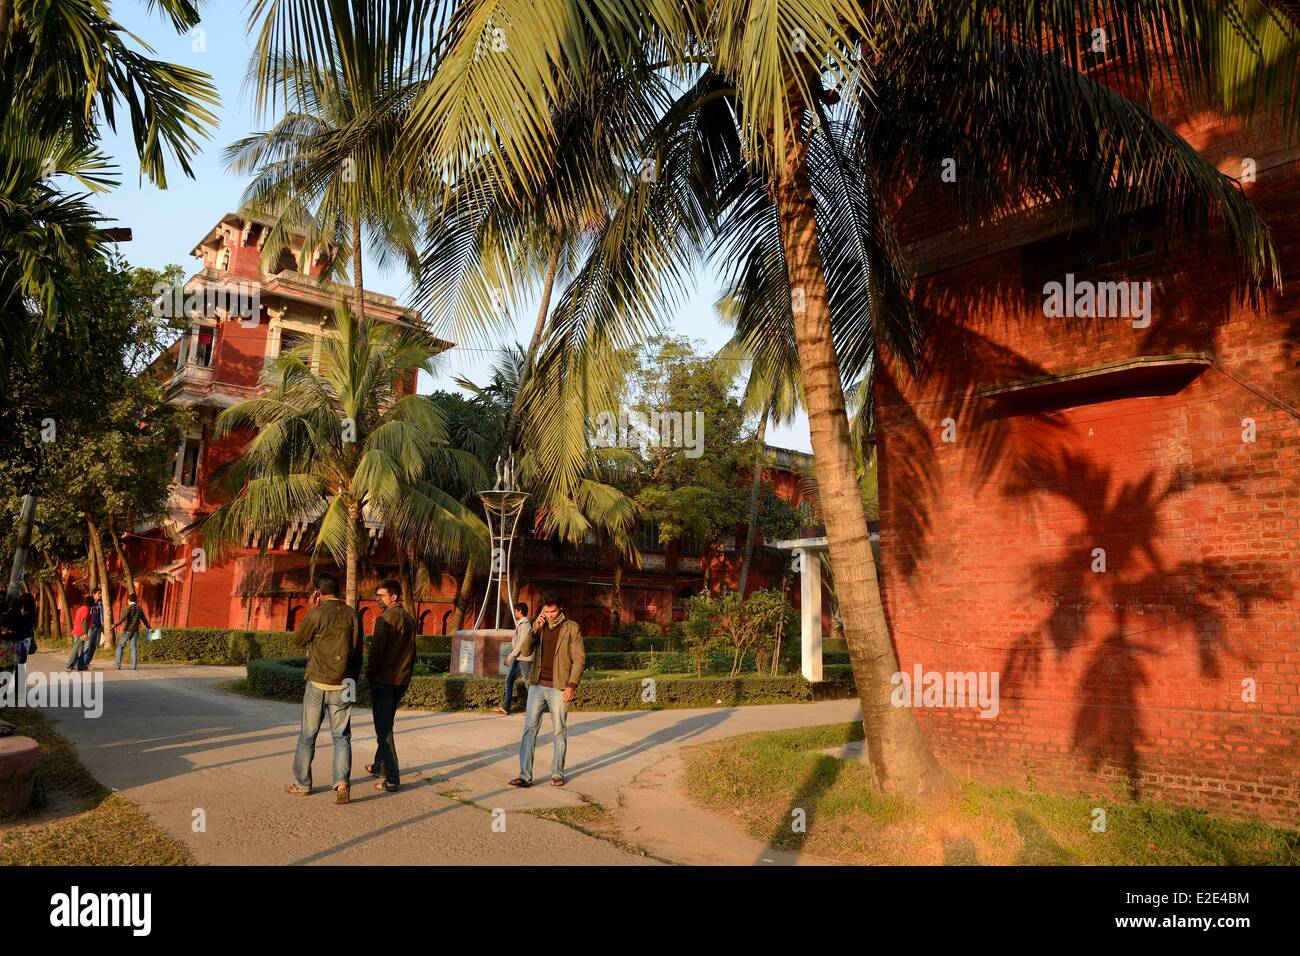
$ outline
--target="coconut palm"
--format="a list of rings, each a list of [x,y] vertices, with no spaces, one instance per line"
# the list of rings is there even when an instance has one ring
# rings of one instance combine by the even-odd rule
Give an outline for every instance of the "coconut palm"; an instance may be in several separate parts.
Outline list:
[[[886,360],[917,366],[924,354],[909,272],[889,216],[908,188],[952,157],[961,171],[951,193],[965,222],[978,224],[1029,201],[1110,227],[1135,210],[1162,209],[1172,235],[1194,233],[1212,217],[1227,225],[1247,284],[1277,283],[1280,270],[1266,228],[1237,185],[1116,86],[1140,88],[1156,70],[1168,71],[1195,105],[1273,119],[1293,134],[1300,125],[1300,35],[1282,3],[1259,0],[1218,3],[1183,0],[982,0],[861,3],[847,0],[716,0],[671,4],[608,0],[599,4],[462,0],[437,38],[435,72],[412,105],[399,153],[441,170],[447,182],[498,180],[520,195],[544,184],[554,104],[582,88],[599,67],[588,40],[628,58],[660,56],[663,72],[686,88],[645,137],[644,151],[657,159],[658,178],[629,192],[596,251],[578,271],[552,317],[552,338],[572,389],[542,396],[541,406],[558,412],[578,388],[601,387],[612,343],[653,313],[704,247],[752,224],[751,243],[779,243],[828,537],[875,780],[884,789],[923,796],[949,786],[910,710],[889,705],[890,679],[898,667],[884,614],[861,498],[844,387]],[[1124,53],[1093,74],[1077,38],[1096,24],[1109,24]],[[506,47],[483,56],[484,33],[500,30],[509,37]],[[282,0],[282,5],[321,16],[324,0]],[[541,448],[550,468],[567,468],[559,445]],[[581,447],[572,426],[563,448]],[[304,12],[307,44],[318,40]]]
[[[24,361],[39,338],[61,323],[79,332],[75,278],[82,267],[108,256],[115,236],[88,202],[88,193],[106,190],[117,184],[117,170],[98,152],[102,123],[115,129],[125,111],[143,175],[165,188],[169,159],[191,176],[189,161],[206,129],[217,121],[208,107],[217,102],[215,90],[205,73],[150,58],[135,46],[132,36],[111,18],[107,4],[40,0],[10,0],[0,4],[0,386],[5,382],[11,363]],[[199,19],[195,4],[180,0],[162,0],[158,4],[180,32],[195,26]]]
[[[223,411],[213,426],[217,437],[244,428],[255,432],[223,478],[233,497],[204,520],[205,539],[215,548],[237,541],[267,542],[295,520],[311,520],[315,555],[324,549],[346,571],[346,603],[356,606],[365,523],[380,523],[398,538],[423,540],[428,552],[452,558],[488,548],[486,526],[462,502],[442,487],[442,482],[482,483],[486,472],[473,456],[447,446],[443,418],[428,398],[412,392],[417,373],[430,370],[434,346],[423,333],[371,321],[365,332],[345,307],[337,311],[337,332],[322,338],[319,362],[315,367],[307,344],[283,354],[267,366],[260,379],[266,393]]]

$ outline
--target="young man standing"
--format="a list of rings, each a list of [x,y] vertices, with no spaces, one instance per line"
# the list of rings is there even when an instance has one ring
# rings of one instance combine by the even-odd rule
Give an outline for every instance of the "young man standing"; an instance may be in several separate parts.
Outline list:
[[[137,601],[134,591],[127,591],[128,603],[115,626],[123,628],[123,632],[116,648],[115,669],[121,669],[123,650],[129,640],[131,650],[131,670],[137,669],[137,648],[140,629],[148,629],[150,625],[147,618]]]
[[[512,787],[531,787],[535,746],[544,707],[551,712],[554,740],[551,780],[553,786],[564,786],[564,768],[567,745],[567,707],[573,699],[585,665],[585,649],[578,625],[564,616],[557,596],[548,593],[543,599],[540,618],[523,643],[520,653],[534,655],[529,677],[524,731],[520,753],[520,775],[508,782]]]
[[[516,626],[511,652],[507,657],[508,671],[505,681],[504,699],[501,706],[496,709],[498,713],[509,715],[511,706],[515,681],[520,678],[524,679],[526,687],[530,668],[534,656],[531,652],[522,656],[520,652],[523,643],[528,637],[531,631],[531,625],[527,617],[528,605],[523,602],[515,604],[513,608]]]
[[[76,610],[73,621],[72,636],[73,640],[71,653],[65,669],[83,670],[82,662],[85,652],[85,647],[93,631],[91,623],[94,599],[88,595]]]
[[[104,618],[103,591],[98,587],[93,590],[92,595],[94,602],[91,612],[90,633],[89,638],[86,642],[81,660],[78,669],[83,671],[91,669],[91,663],[101,641],[104,630]]]
[[[356,681],[360,673],[364,647],[358,613],[338,599],[338,580],[332,573],[324,572],[317,576],[316,585],[322,596],[321,604],[307,613],[293,636],[294,642],[308,651],[301,731],[297,744],[293,766],[295,782],[287,787],[288,794],[303,796],[310,795],[312,784],[311,774],[316,742],[324,717],[328,714],[333,745],[333,784],[337,804],[349,804],[351,759],[350,709],[356,697]]]
[[[393,791],[399,788],[400,776],[393,732],[396,711],[410,683],[416,658],[415,620],[400,604],[400,584],[394,579],[384,579],[377,590],[376,597],[383,609],[375,624],[366,672],[371,691],[373,719],[377,743],[374,763],[366,766],[367,771],[382,778],[375,789]]]

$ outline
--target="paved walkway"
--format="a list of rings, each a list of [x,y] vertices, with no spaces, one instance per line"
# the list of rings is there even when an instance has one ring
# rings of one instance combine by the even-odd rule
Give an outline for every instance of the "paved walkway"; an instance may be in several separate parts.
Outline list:
[[[400,711],[395,730],[404,786],[395,794],[377,792],[362,766],[374,757],[374,735],[369,709],[353,710],[353,803],[339,808],[328,789],[332,751],[327,726],[319,738],[314,768],[318,792],[305,799],[285,795],[300,716],[299,705],[236,696],[217,689],[220,683],[244,676],[244,668],[147,665],[136,671],[105,671],[103,716],[91,720],[72,710],[49,712],[93,775],[147,811],[162,826],[190,846],[199,862],[217,864],[637,864],[666,862],[767,865],[818,862],[771,851],[728,820],[692,806],[680,792],[678,751],[684,746],[755,731],[849,721],[858,717],[857,701],[710,709],[572,713],[569,721],[568,786],[515,790],[504,783],[516,774],[523,715]],[[557,822],[514,810],[582,805],[590,800],[614,811],[618,831],[648,855],[641,856]],[[544,717],[534,772],[545,782],[551,753],[549,717]],[[54,652],[35,656],[29,670],[58,669],[63,661]],[[492,809],[505,809],[505,833],[494,831]],[[202,810],[206,829],[195,831],[195,810]]]

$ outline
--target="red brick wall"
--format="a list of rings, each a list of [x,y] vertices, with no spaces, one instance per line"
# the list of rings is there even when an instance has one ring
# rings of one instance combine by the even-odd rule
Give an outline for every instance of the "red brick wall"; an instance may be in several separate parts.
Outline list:
[[[902,670],[998,672],[1001,708],[995,719],[979,719],[973,710],[921,709],[918,716],[943,762],[959,775],[1096,795],[1102,806],[1113,790],[1295,824],[1300,813],[1300,421],[1213,367],[1171,394],[1105,394],[1025,410],[975,395],[976,388],[1131,358],[1194,351],[1214,354],[1223,367],[1295,407],[1300,400],[1300,164],[1262,168],[1248,192],[1273,229],[1289,294],[1267,293],[1256,311],[1234,296],[1237,263],[1220,237],[1121,277],[1155,283],[1151,328],[1135,330],[1126,320],[1045,319],[1041,289],[1025,290],[1018,250],[1001,252],[930,274],[920,285],[935,352],[934,372],[922,380],[881,381],[878,388],[884,594]],[[1257,442],[1242,442],[1243,417],[1256,421]],[[1093,572],[1093,548],[1105,549],[1106,572]],[[956,423],[956,442],[941,441],[944,418]],[[1256,685],[1254,703],[1241,700],[1247,679]],[[1247,142],[1238,153],[1265,155]]]

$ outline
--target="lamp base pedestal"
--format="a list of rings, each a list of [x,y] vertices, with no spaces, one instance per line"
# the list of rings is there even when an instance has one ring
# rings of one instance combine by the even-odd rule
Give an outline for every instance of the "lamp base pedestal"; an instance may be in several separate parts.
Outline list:
[[[467,629],[454,632],[451,647],[450,673],[454,676],[503,677],[508,673],[508,665],[504,662],[512,645],[515,633],[513,629]]]

